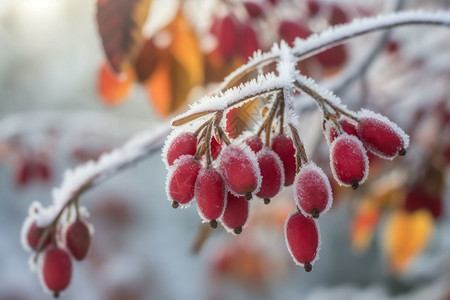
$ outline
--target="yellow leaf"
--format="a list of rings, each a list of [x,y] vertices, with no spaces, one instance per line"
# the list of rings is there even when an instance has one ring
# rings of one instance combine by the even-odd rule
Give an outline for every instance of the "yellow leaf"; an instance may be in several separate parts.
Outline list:
[[[404,273],[416,257],[425,249],[432,234],[434,226],[434,221],[432,216],[428,210],[421,209],[412,213],[401,210],[397,210],[392,213],[387,221],[384,234],[383,246],[390,268],[397,273]]]

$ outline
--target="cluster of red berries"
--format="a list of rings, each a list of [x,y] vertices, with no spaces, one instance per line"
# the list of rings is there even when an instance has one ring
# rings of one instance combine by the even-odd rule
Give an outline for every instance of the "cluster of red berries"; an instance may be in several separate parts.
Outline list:
[[[227,231],[237,234],[241,233],[247,222],[249,215],[249,201],[255,196],[264,200],[266,204],[282,190],[283,186],[293,185],[294,197],[297,209],[288,216],[285,225],[285,235],[288,248],[295,262],[310,272],[317,257],[320,242],[317,218],[331,207],[332,201],[331,185],[327,176],[317,165],[308,160],[296,128],[290,123],[291,136],[284,134],[282,129],[278,134],[266,126],[266,142],[264,143],[259,135],[262,131],[250,136],[241,137],[230,142],[223,129],[217,126],[215,135],[212,134],[213,122],[203,124],[196,133],[181,131],[174,132],[166,143],[164,157],[169,169],[167,180],[167,194],[174,208],[188,206],[195,197],[199,214],[204,222],[208,222],[215,229],[219,220]],[[324,114],[324,133],[330,145],[330,162],[333,175],[340,185],[349,186],[355,189],[367,179],[369,165],[367,151],[386,159],[392,159],[397,155],[404,155],[409,142],[408,137],[400,128],[385,117],[367,110],[363,110],[358,114],[349,113],[348,116],[341,113]],[[226,147],[221,147],[224,140]]]
[[[84,260],[90,247],[93,229],[91,225],[83,219],[79,218],[69,223],[62,228],[56,228],[56,226],[39,227],[37,221],[30,218],[25,222],[23,232],[23,241],[24,247],[35,252],[34,263],[36,262],[39,256],[38,266],[42,282],[45,288],[52,292],[55,297],[58,297],[60,292],[66,289],[70,283],[72,275],[72,258],[78,261]]]

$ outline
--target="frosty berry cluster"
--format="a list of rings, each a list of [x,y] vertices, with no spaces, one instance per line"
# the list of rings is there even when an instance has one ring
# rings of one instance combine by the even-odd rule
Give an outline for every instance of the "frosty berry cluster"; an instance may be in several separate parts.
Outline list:
[[[85,219],[77,208],[75,218],[70,218],[70,215],[62,222],[55,222],[44,226],[40,224],[37,216],[41,208],[37,202],[30,209],[30,213],[22,229],[22,243],[24,248],[34,252],[30,262],[32,269],[37,268],[44,288],[58,297],[60,292],[66,289],[69,285],[71,280],[73,259],[80,261],[86,257],[90,246],[93,232],[93,227]],[[62,210],[69,214],[70,209]]]
[[[240,234],[247,223],[249,216],[249,202],[258,197],[267,204],[286,186],[293,185],[294,198],[297,208],[286,220],[285,231],[287,246],[295,262],[311,272],[314,261],[318,258],[319,238],[317,218],[332,206],[332,194],[329,179],[322,169],[308,159],[299,133],[293,104],[294,92],[302,92],[311,96],[323,113],[323,131],[330,148],[330,164],[333,176],[340,185],[356,189],[366,180],[369,170],[367,151],[386,159],[392,159],[398,155],[404,155],[409,142],[408,136],[395,124],[382,115],[364,109],[357,113],[349,110],[330,92],[322,89],[309,79],[292,71],[293,82],[276,91],[252,88],[251,84],[243,85],[217,97],[208,98],[211,102],[230,99],[225,105],[211,103],[206,105],[204,101],[173,121],[173,130],[164,147],[163,158],[168,168],[166,187],[167,195],[174,208],[189,206],[195,198],[200,218],[216,229],[219,221],[231,234]],[[268,103],[257,113],[258,119],[254,121],[254,128],[232,139],[227,120],[231,111],[250,99],[254,99],[255,94],[266,99]],[[267,75],[259,81],[268,84],[278,78]],[[278,63],[279,77],[283,79],[283,65]],[[254,93],[246,99],[246,88]]]

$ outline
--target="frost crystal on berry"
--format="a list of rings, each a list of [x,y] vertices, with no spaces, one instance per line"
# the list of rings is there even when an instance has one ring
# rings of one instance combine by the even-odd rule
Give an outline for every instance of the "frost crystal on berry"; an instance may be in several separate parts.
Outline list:
[[[260,171],[255,153],[251,150],[249,146],[245,144],[241,144],[239,145],[230,145],[223,150],[220,159],[220,170],[230,191],[236,195],[245,195],[246,199],[251,199],[251,194],[259,191],[261,184],[261,178]]]
[[[226,202],[226,188],[224,180],[220,173],[214,169],[210,168],[205,169],[201,169],[198,176],[195,186],[195,198],[197,202],[198,213],[204,221],[210,221],[215,220],[221,217],[224,211]]]
[[[334,177],[339,184],[343,186],[350,186],[355,189],[366,180],[369,170],[369,163],[365,148],[360,140],[355,136],[344,133],[337,137],[331,145],[330,148],[330,163],[332,172]]]
[[[258,162],[261,173],[262,179],[261,187],[259,192],[255,195],[263,199],[264,199],[265,203],[269,202],[271,198],[275,197],[282,189],[284,185],[284,170],[282,162],[276,153],[268,148],[265,148],[257,153]]]
[[[359,114],[360,119],[357,128],[357,133],[359,138],[367,149],[379,156],[386,159],[392,159],[399,155],[404,155],[409,145],[409,136],[400,128],[386,117],[371,111],[363,109]]]
[[[185,205],[189,203],[193,199],[194,195],[194,188],[198,173],[201,167],[199,161],[190,155],[184,155],[177,159],[168,174],[167,179],[166,191],[168,196],[169,200],[173,201],[173,206],[177,208],[178,204]]]
[[[294,198],[298,206],[304,214],[309,215],[315,218],[319,217],[319,214],[325,213],[332,206],[332,193],[330,184],[328,178],[324,172],[312,162],[307,163],[309,164],[303,165],[296,177],[294,183]]]

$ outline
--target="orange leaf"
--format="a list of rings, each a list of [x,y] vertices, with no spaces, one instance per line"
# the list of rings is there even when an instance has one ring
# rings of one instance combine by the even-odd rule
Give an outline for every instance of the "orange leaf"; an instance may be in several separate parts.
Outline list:
[[[120,103],[127,95],[130,89],[131,84],[133,81],[133,75],[130,69],[127,73],[123,73],[119,76],[114,73],[106,62],[102,66],[99,73],[98,84],[98,91],[104,101],[108,104],[114,105]]]
[[[163,35],[165,39],[169,39],[170,43],[163,49],[156,50],[157,60],[156,65],[146,84],[151,99],[158,112],[163,115],[167,115],[186,104],[188,94],[194,86],[203,84],[204,77],[203,62],[203,55],[199,48],[197,39],[194,32],[182,14],[180,12],[175,18],[164,30],[158,33]],[[158,34],[155,38],[157,40]]]
[[[97,23],[105,54],[109,63],[114,71],[119,74],[128,68],[133,64],[136,57],[142,41],[142,26],[148,14],[151,0],[98,0],[97,5]]]
[[[375,229],[379,221],[381,213],[380,209],[377,205],[372,203],[368,201],[364,201],[357,208],[356,213],[352,221],[350,230],[351,242],[353,248],[358,252],[362,252],[366,250],[372,240]]]
[[[434,221],[432,216],[428,210],[421,209],[411,213],[401,210],[397,210],[392,213],[387,221],[384,236],[383,244],[389,265],[394,272],[399,273],[404,273],[411,264],[415,257],[421,253],[425,249],[432,234],[434,226]]]

